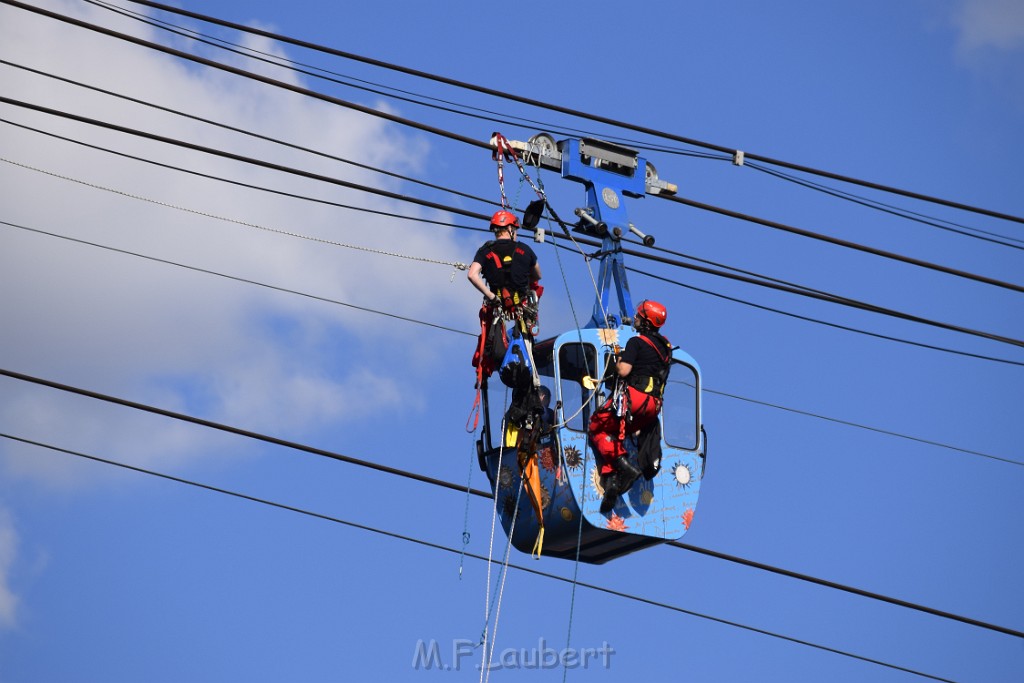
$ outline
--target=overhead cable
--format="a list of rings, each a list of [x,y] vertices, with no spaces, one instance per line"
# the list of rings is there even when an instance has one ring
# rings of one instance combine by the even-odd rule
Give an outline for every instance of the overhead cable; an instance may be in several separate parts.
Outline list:
[[[0,102],[112,130],[262,167],[350,188],[363,190],[390,198],[413,203],[474,218],[486,224],[490,217],[480,213],[412,197],[294,168],[139,130],[1,96]],[[1017,346],[1024,346],[1023,341],[951,324],[940,322],[839,296],[818,294],[811,290],[791,287],[772,282],[768,282],[637,251],[623,248],[621,252],[640,258],[655,261],[800,295],[852,307],[940,328],[989,339]],[[580,237],[574,241],[591,246],[601,246],[599,242]]]
[[[222,70],[363,112],[479,147],[493,149],[489,143],[407,119],[310,90],[190,54],[56,13],[25,5],[14,0],[0,0],[2,2],[108,35]],[[662,198],[749,221],[838,244],[870,253],[955,275],[1018,291],[1024,293],[1024,286],[1008,283],[908,257],[807,231],[764,219],[760,219],[698,202],[668,195],[656,195]]]
[[[105,402],[146,412],[280,446],[404,477],[483,498],[492,499],[492,493],[470,488],[424,475],[420,475],[299,443],[172,411],[13,371],[0,368],[0,375]],[[774,573],[826,586],[854,594],[967,624],[1017,637],[1024,638],[1023,632],[884,596],[783,570],[779,570]],[[771,572],[771,567],[714,551],[704,551],[703,553],[736,563]],[[689,550],[696,547],[669,542]]]
[[[627,266],[625,270],[646,277],[701,293],[721,299],[730,301],[750,307],[817,324],[876,338],[947,353],[1007,364],[1024,368],[1024,362],[949,348],[901,338],[874,332],[798,314],[705,289],[673,279],[657,275],[647,271]]]
[[[593,132],[506,114],[454,102],[372,82],[300,62],[210,35],[109,3],[98,0],[85,0],[89,3],[160,29],[251,58],[313,77],[401,101],[504,125],[532,124],[550,133],[595,136]],[[1009,244],[1005,240],[1024,243],[1024,241],[926,216],[920,213],[861,197],[745,160],[744,165],[785,181],[794,183],[832,196],[909,220],[966,236],[1013,248],[1024,249],[1024,246]],[[676,147],[649,144],[636,140],[605,134],[602,138],[631,145],[637,149],[730,161],[730,155],[699,153]],[[1000,238],[994,240],[983,233]]]
[[[218,182],[286,197],[364,213],[464,230],[479,232],[490,232],[487,228],[462,225],[450,222],[357,206],[285,191],[235,180],[161,162],[148,158],[130,154],[68,137],[16,122],[0,117],[0,123],[9,125],[73,144],[124,158]],[[127,196],[129,195],[119,190],[105,188],[73,178],[56,174],[22,164],[16,164],[22,167],[77,183]]]
[[[477,333],[465,331],[384,311],[278,286],[164,259],[43,230],[0,220],[0,224],[38,234],[177,267],[272,290],[351,308],[420,325],[455,333],[463,336],[476,337]],[[828,421],[965,453],[1024,467],[1024,462],[1014,460],[918,437],[903,434],[771,403],[703,387],[707,392]],[[866,332],[852,328],[837,326],[843,329],[910,344],[916,343]],[[730,300],[787,315],[791,314],[729,297],[723,297]],[[974,356],[963,352],[923,345],[937,350]],[[1023,365],[1002,359],[977,356],[988,360]],[[721,295],[697,288],[691,289],[716,296]],[[817,320],[794,316],[803,319],[828,325]],[[640,274],[646,273],[627,268]],[[685,287],[682,283],[673,282]]]
[[[450,212],[484,221],[489,220],[489,216],[484,214],[365,185],[245,156],[234,153],[159,135],[83,116],[17,100],[0,95],[0,102],[40,112],[175,146],[298,176],[382,196],[391,199],[405,201],[429,208]]]
[[[937,218],[837,189],[754,163],[745,163],[746,166],[763,173],[819,192],[928,226],[1006,247],[1024,250],[1024,240]]]
[[[421,539],[288,505],[140,467],[1,432],[0,436],[9,440],[82,458],[217,493],[335,523],[427,547],[491,563],[491,558],[461,549],[453,548]],[[957,683],[951,680],[886,662],[740,623],[735,621],[709,615],[660,601],[550,573],[509,563],[508,566],[520,571],[580,586],[597,591],[737,628],[891,669],[945,683]]]
[[[157,51],[287,90],[302,95],[354,110],[366,114],[471,145],[490,150],[491,146],[489,143],[421,123],[383,111],[331,96],[274,79],[182,51],[145,40],[71,17],[23,3],[16,0],[0,0],[0,4],[7,4],[31,12]]]
[[[601,123],[732,155],[738,151],[734,148],[706,142],[557,105],[445,77],[286,36],[265,30],[224,20],[149,0],[127,0],[131,2],[243,32],[352,60],[500,98]],[[745,158],[837,180],[911,198],[1019,223],[1024,223],[1024,218],[880,184],[744,151]],[[0,0],[9,4],[22,5],[11,0]]]
[[[788,412],[857,428],[928,445],[952,450],[972,455],[986,458],[1014,465],[1024,467],[1024,462],[1001,457],[973,450],[958,447],[936,441],[908,435],[896,432],[823,415],[807,411],[749,398],[726,392],[710,389],[705,386],[701,388],[708,393]]]
[[[1024,293],[1024,286],[1003,281],[883,250],[842,239],[764,219],[674,195],[660,194],[656,197],[672,202],[746,221],[822,241],[847,248],[960,277],[1018,292]]]
[[[0,224],[34,233],[77,243],[181,268],[284,293],[295,295],[383,316],[475,338],[477,334],[380,310],[362,306],[339,300],[260,282],[249,278],[245,278],[185,264],[80,239],[0,220]]]
[[[165,53],[335,104],[475,146],[492,149],[491,144],[451,132],[293,85],[157,44],[70,17],[31,6],[16,0],[0,0],[0,2]],[[884,186],[749,153],[746,158],[788,167],[792,169],[854,183],[919,199],[1022,223],[1024,218],[1017,217]],[[544,103],[535,103],[540,106],[648,133],[733,154],[737,150],[692,140],[678,136],[586,114]],[[248,27],[230,25],[235,29],[299,44],[304,41],[296,41]],[[177,13],[192,14],[185,11],[156,3],[142,3]],[[515,99],[519,98],[485,88],[480,91]],[[439,79],[428,74],[409,69],[408,73]],[[194,15],[203,20],[219,22],[211,18]],[[357,57],[338,51],[341,56]],[[136,3],[141,0],[128,0]],[[303,46],[318,48],[307,44]],[[370,63],[375,61],[363,59]]]
[[[1,64],[31,72],[46,77],[144,106],[169,113],[258,139],[339,162],[426,187],[492,205],[497,202],[474,195],[416,178],[320,151],[316,149],[295,144],[276,138],[260,134],[253,131],[216,121],[113,91],[5,60],[0,58]]]

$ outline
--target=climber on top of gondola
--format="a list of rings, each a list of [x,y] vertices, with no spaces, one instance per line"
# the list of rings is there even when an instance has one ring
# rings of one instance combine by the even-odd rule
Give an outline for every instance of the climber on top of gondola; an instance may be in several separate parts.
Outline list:
[[[537,331],[538,303],[544,288],[538,283],[541,273],[537,257],[529,245],[517,241],[518,220],[512,212],[504,209],[493,214],[490,226],[496,237],[479,248],[466,277],[485,298],[480,311],[481,334],[472,363],[477,368],[478,384],[501,365],[501,380],[514,390],[508,417],[510,423],[518,427],[529,426],[542,410],[538,393],[539,385],[533,365],[532,341]],[[511,344],[507,332],[507,322],[514,322]]]
[[[466,277],[484,297],[485,305],[503,309],[510,318],[521,316],[531,323],[523,330],[532,334],[536,319],[536,307],[541,271],[535,254],[529,245],[517,241],[518,220],[512,212],[500,209],[491,219],[490,228],[495,234],[495,239],[485,243],[477,252]]]

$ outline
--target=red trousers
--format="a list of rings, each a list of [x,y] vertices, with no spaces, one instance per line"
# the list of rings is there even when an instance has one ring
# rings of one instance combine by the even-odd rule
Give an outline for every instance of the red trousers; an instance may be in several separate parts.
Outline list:
[[[588,433],[591,441],[600,458],[601,475],[613,472],[612,461],[616,458],[626,455],[624,440],[627,432],[633,432],[641,430],[656,419],[661,406],[661,399],[642,392],[632,387],[626,387],[630,418],[627,423],[617,415],[610,399],[590,417]]]

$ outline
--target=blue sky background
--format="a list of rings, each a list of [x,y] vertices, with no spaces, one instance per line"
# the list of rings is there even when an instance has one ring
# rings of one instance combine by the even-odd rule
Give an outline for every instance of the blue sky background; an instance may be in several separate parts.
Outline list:
[[[213,0],[184,7],[364,55],[661,130],[1019,216],[1024,215],[1024,6],[1014,0],[675,3],[628,8],[620,3],[290,3]],[[455,555],[0,438],[0,683],[66,681],[479,680],[471,659],[460,672],[412,670],[416,641],[436,639],[447,663],[453,639],[477,639],[483,626],[487,564]],[[195,415],[451,481],[486,489],[463,426],[472,401],[471,337],[0,225],[0,367]],[[709,469],[686,543],[1023,631],[1024,467],[708,392]],[[479,297],[452,267],[411,261],[254,229],[240,223],[448,262],[469,261],[482,234],[348,211],[196,178],[0,124],[0,220],[471,332]],[[633,297],[659,298],[669,306],[668,336],[699,360],[707,389],[1024,462],[1024,368],[914,347],[801,321],[632,274]],[[490,509],[485,500],[0,377],[0,432],[207,483],[457,548],[468,516],[469,551],[487,555]],[[484,151],[151,52],[4,5],[0,7],[1,58],[498,201],[495,165]],[[1024,666],[1024,641],[671,547],[656,547],[599,567],[579,566],[579,580],[956,682],[1018,681]],[[512,570],[505,585],[496,649],[566,645],[580,648],[615,647],[610,669],[569,670],[568,680],[801,681],[912,681],[920,676],[580,587]],[[647,197],[630,204],[630,217],[663,247],[945,322],[1024,339],[1022,295]],[[679,184],[681,196],[1018,284],[1024,281],[1022,252],[886,215],[722,161],[649,151],[662,178]],[[0,65],[0,92],[15,98],[484,213],[487,205],[224,131]],[[0,118],[159,161],[308,196],[465,225],[466,219],[3,106]],[[880,334],[1023,362],[1021,349],[635,259],[628,265],[717,293]],[[356,91],[191,44],[84,2],[43,0],[34,4],[470,136],[525,139],[544,126],[501,126]],[[166,16],[171,21],[356,78],[600,135],[642,136]],[[587,318],[594,298],[582,258],[560,251],[568,293],[553,249],[539,245],[546,285],[541,326],[551,335],[574,326],[568,298]],[[931,216],[1022,240],[1021,224],[844,187]],[[549,174],[542,177],[561,216],[583,203],[582,188]],[[513,562],[571,579],[573,563],[514,554]],[[159,205],[33,171],[10,161],[175,207]],[[531,195],[509,174],[509,192],[524,205]],[[502,681],[538,677],[537,671],[496,671]]]

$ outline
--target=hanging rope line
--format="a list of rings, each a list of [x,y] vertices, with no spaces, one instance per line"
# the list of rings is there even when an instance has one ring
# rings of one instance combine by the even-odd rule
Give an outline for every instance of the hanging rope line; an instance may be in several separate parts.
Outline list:
[[[468,265],[455,261],[445,261],[403,254],[306,235],[295,232],[272,228],[185,207],[149,198],[77,179],[0,157],[0,161],[29,170],[128,198],[217,220],[276,234],[324,244],[404,259],[452,267],[458,270],[467,270]]]

